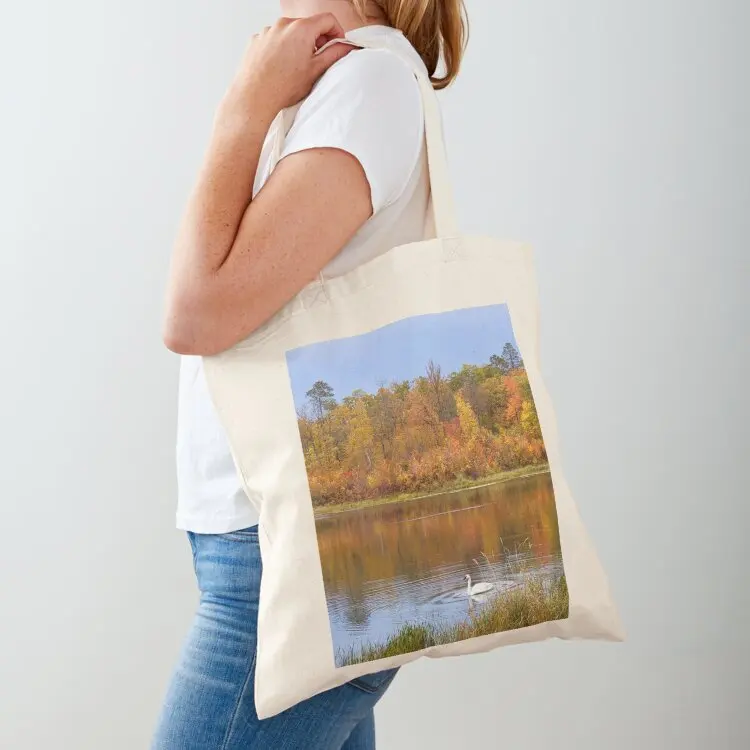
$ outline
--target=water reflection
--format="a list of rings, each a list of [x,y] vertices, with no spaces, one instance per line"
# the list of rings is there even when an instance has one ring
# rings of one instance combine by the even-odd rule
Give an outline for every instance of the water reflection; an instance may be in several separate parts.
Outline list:
[[[385,641],[405,623],[439,621],[448,624],[465,619],[470,608],[482,607],[482,598],[468,598],[464,576],[470,573],[473,583],[492,582],[497,592],[515,585],[531,571],[563,572],[551,475],[545,474],[408,502],[331,515],[317,520],[318,539],[334,645],[337,650]]]

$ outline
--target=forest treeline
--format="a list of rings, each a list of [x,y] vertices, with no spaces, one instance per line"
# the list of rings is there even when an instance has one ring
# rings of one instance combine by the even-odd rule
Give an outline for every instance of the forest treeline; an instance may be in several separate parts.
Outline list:
[[[318,380],[306,394],[307,403],[297,416],[313,502],[317,506],[354,502],[391,495],[436,490],[461,478],[474,479],[546,461],[544,445],[528,378],[518,351],[508,342],[500,355],[493,355],[485,365],[463,365],[459,371],[445,375],[433,361],[428,362],[423,376],[381,387],[373,394],[358,390],[338,401],[330,384]]]

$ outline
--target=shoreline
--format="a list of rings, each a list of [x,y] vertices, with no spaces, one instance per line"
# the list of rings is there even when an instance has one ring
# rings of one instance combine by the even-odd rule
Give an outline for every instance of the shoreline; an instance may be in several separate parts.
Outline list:
[[[566,576],[563,574],[546,587],[541,577],[535,577],[499,595],[478,613],[453,624],[418,622],[405,623],[382,643],[366,643],[344,649],[338,649],[336,655],[336,667],[348,666],[415,652],[431,647],[458,643],[473,638],[521,629],[543,623],[566,619],[570,616],[570,605]]]
[[[357,502],[314,507],[315,521],[343,513],[358,511],[385,505],[398,504],[461,492],[467,490],[491,486],[518,479],[526,478],[550,472],[549,463],[530,466],[503,472],[474,480],[457,480],[443,488],[424,493],[406,493],[365,500]]]

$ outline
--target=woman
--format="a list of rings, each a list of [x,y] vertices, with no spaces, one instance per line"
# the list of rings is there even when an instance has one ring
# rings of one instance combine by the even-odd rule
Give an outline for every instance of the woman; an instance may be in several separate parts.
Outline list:
[[[424,238],[429,196],[421,100],[412,65],[422,66],[439,88],[449,84],[458,71],[466,34],[463,0],[284,0],[280,7],[286,17],[253,38],[240,70],[219,107],[208,152],[178,235],[171,265],[164,336],[167,347],[182,355],[177,452],[179,491],[177,525],[188,532],[202,600],[171,684],[153,742],[154,750],[370,750],[375,747],[373,708],[394,677],[395,671],[367,676],[315,697],[272,719],[258,721],[253,699],[257,609],[261,569],[255,511],[240,485],[226,440],[209,397],[199,356],[220,353],[251,334],[321,273],[326,278],[343,274],[390,248]],[[278,112],[297,107],[278,164],[271,170],[272,137],[266,137]],[[377,49],[358,50],[337,42],[316,55],[315,50],[346,33],[351,40],[374,44],[385,42],[399,54]],[[442,50],[444,74],[436,73]]]

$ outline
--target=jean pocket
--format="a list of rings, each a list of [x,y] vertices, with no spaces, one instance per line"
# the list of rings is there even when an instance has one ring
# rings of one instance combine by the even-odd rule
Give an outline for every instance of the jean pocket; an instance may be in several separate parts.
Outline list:
[[[250,543],[258,543],[258,525],[247,528],[233,531],[219,535],[223,540]]]
[[[362,676],[350,681],[348,684],[365,692],[375,694],[373,693],[384,692],[396,676],[398,668]]]

